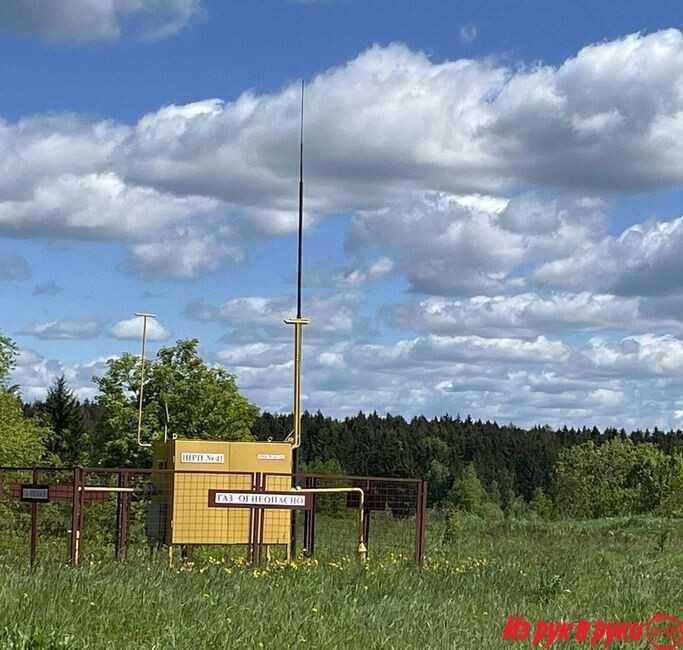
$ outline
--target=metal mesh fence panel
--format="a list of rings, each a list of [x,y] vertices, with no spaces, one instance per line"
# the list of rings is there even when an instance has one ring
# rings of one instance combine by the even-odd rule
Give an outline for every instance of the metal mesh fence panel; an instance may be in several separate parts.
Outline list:
[[[43,563],[48,562],[64,563],[69,561],[73,520],[74,470],[69,468],[62,469],[54,468],[40,468],[35,470],[35,483],[48,486],[50,502],[36,506],[36,561]]]
[[[361,494],[357,491],[342,491],[348,488],[360,488],[363,493],[363,514],[362,535],[370,556],[379,557],[390,556],[421,561],[424,538],[424,483],[420,480],[310,474],[298,474],[293,477],[289,475],[265,475],[266,490],[275,485],[294,485],[304,491],[314,492],[314,507],[312,512],[300,515],[302,530],[297,536],[305,553],[324,559],[353,556],[357,553],[360,534],[359,510],[361,505]]]
[[[188,470],[0,468],[0,560],[15,562],[49,561],[96,562],[116,559],[148,561],[166,557],[155,552],[165,549],[176,549],[184,559],[260,561],[303,554],[314,555],[323,561],[356,556],[364,542],[371,557],[421,560],[424,543],[426,484],[419,480],[367,477]],[[26,487],[39,486],[37,493],[44,493],[47,503],[28,503],[22,500]]]
[[[31,504],[20,501],[22,485],[33,483],[32,470],[9,469],[0,469],[0,557],[3,563],[30,562],[31,509]]]

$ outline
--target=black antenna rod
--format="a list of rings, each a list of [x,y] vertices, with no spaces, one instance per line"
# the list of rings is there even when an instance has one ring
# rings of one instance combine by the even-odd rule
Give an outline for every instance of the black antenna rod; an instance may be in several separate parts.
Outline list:
[[[300,160],[299,193],[298,233],[298,270],[297,293],[297,318],[302,318],[302,272],[303,218],[303,158],[304,148],[303,139],[304,117],[304,82],[302,79],[301,86],[301,108],[300,131]]]

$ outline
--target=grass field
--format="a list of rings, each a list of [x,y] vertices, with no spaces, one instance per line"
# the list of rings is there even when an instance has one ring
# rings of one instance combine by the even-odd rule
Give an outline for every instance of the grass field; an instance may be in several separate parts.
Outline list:
[[[456,648],[471,649],[531,647],[531,641],[503,641],[502,634],[509,615],[522,615],[529,620],[647,621],[654,613],[665,612],[680,617],[683,610],[683,522],[648,519],[602,520],[591,522],[504,522],[462,532],[455,540],[443,544],[442,523],[432,516],[428,539],[428,559],[422,570],[397,554],[376,555],[362,568],[349,556],[332,559],[333,538],[319,560],[306,560],[290,564],[278,561],[258,569],[242,566],[239,559],[224,560],[201,554],[193,564],[168,569],[160,560],[136,559],[124,566],[105,559],[92,559],[76,570],[55,562],[31,570],[5,554],[0,570],[0,647],[5,648],[348,648]],[[559,642],[553,647],[590,647],[590,643]],[[644,640],[609,647],[652,647]]]

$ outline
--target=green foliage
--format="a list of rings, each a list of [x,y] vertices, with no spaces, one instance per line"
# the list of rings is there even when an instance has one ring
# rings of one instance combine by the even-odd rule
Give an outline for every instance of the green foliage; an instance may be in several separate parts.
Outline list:
[[[632,440],[616,438],[598,446],[591,441],[573,448],[564,450],[560,453],[556,467],[557,503],[560,512],[568,516],[587,518],[646,513],[656,509],[674,481],[681,464],[652,444],[646,443],[635,444]]]
[[[664,493],[657,509],[657,513],[665,516],[672,517],[683,518],[683,455],[679,454],[674,454],[671,459],[672,471],[672,476],[667,489]]]
[[[502,520],[504,516],[499,504],[490,498],[479,479],[474,464],[469,464],[455,481],[448,497],[449,507],[447,511],[444,541],[452,541],[458,539],[470,531],[482,529],[488,524]],[[495,497],[501,498],[496,492],[497,485],[490,491]]]
[[[526,501],[520,495],[515,495],[509,500],[504,514],[509,518],[514,520],[518,520],[526,518],[529,511],[529,507]]]
[[[303,463],[300,467],[300,473],[335,475],[344,475],[344,471],[338,460],[334,458],[331,458],[324,461],[316,459],[308,463]]]
[[[49,432],[36,419],[25,417],[19,399],[13,394],[0,391],[0,466],[30,466],[38,463],[45,451],[43,442]]]
[[[446,495],[448,491],[448,486],[451,481],[451,473],[449,467],[444,463],[436,458],[433,458],[430,464],[427,479],[429,482],[429,488],[430,496],[433,501],[441,501]]]
[[[51,430],[46,440],[46,447],[48,452],[56,457],[58,463],[68,466],[80,465],[86,457],[88,443],[83,426],[79,401],[67,384],[65,378],[62,376],[57,378],[49,388],[45,402],[40,405],[38,409],[47,419]]]
[[[197,353],[198,340],[178,341],[175,346],[160,349],[157,362],[153,365],[148,397],[161,409],[164,404],[168,405],[170,417],[170,431],[179,437],[224,440],[252,440],[251,428],[258,414],[258,409],[244,398],[238,391],[234,377],[221,367],[208,367]]]
[[[461,476],[456,479],[448,497],[451,505],[456,509],[475,514],[479,512],[480,508],[487,498],[486,492],[481,482],[478,477],[476,468],[472,463],[466,466]]]
[[[489,487],[487,491],[488,499],[493,503],[500,507],[502,504],[502,495],[498,483],[495,479]]]
[[[482,530],[486,527],[486,521],[481,517],[473,513],[455,509],[447,511],[445,525],[443,532],[443,543],[451,543],[459,541],[467,536]]]
[[[315,496],[316,502],[316,511],[321,514],[337,516],[351,513],[346,507],[346,494],[319,494]],[[338,461],[334,458],[323,461],[318,459],[314,460],[309,463],[303,463],[300,467],[300,473],[334,475],[343,475],[344,471]]]
[[[482,503],[477,512],[478,516],[487,522],[491,523],[499,521],[504,518],[504,514],[499,505],[491,501],[487,501]]]
[[[6,382],[11,371],[14,367],[17,353],[16,345],[13,340],[6,336],[0,334],[0,388],[6,388]]]
[[[179,340],[174,347],[160,349],[156,359],[146,362],[143,398],[143,420],[142,435],[145,442],[163,436],[164,429],[168,425],[169,434],[182,438],[194,438],[220,440],[252,440],[251,429],[259,410],[239,393],[233,376],[222,368],[210,367],[201,359],[197,351],[198,340]],[[150,455],[148,449],[137,446],[138,406],[141,368],[139,358],[125,353],[121,358],[109,360],[107,373],[102,378],[94,378],[101,392],[96,401],[104,413],[94,435],[92,458],[93,464],[115,466],[138,466],[150,463]]]
[[[529,505],[529,510],[537,517],[544,520],[548,520],[552,518],[554,513],[554,505],[551,499],[550,499],[539,486],[535,492],[533,497]]]

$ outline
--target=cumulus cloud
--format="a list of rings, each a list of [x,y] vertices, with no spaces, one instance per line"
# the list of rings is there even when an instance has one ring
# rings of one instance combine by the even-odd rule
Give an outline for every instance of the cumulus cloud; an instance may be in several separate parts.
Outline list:
[[[386,346],[371,344],[358,347],[352,353],[353,358],[366,357],[365,365],[376,367],[400,365],[404,368],[411,366],[434,362],[442,363],[446,361],[464,362],[483,361],[493,361],[514,363],[557,362],[566,360],[569,355],[569,348],[559,341],[553,341],[541,336],[531,341],[509,338],[486,338],[478,336],[445,336],[429,335],[409,340],[404,340],[391,346]]]
[[[601,337],[593,338],[582,352],[582,356],[589,362],[596,371],[620,376],[641,377],[656,376],[679,377],[683,376],[683,341],[671,335],[662,335],[645,334],[627,337],[619,341],[612,341]]]
[[[311,189],[311,210],[372,208],[374,203],[388,203],[397,190],[497,193],[516,185],[532,183],[588,191],[635,191],[677,185],[683,180],[677,144],[683,98],[680,92],[683,34],[675,29],[647,35],[638,34],[585,48],[556,69],[546,65],[511,70],[488,61],[461,60],[433,63],[423,54],[399,45],[372,48],[347,64],[320,74],[309,83],[307,93],[307,171]],[[165,108],[140,120],[128,144],[129,174],[140,182],[218,196],[224,200],[281,207],[294,205],[296,198],[290,187],[295,178],[298,90],[294,84],[273,95],[244,94],[232,102],[209,101]]]
[[[651,306],[638,297],[624,297],[607,294],[598,294],[585,291],[576,293],[558,292],[545,295],[532,292],[511,295],[479,296],[463,299],[454,299],[439,297],[430,297],[416,303],[400,304],[389,306],[384,311],[391,325],[404,329],[450,334],[467,333],[477,333],[489,336],[499,336],[513,331],[519,336],[532,336],[542,332],[568,333],[589,330],[607,329],[611,330],[646,331],[665,328],[680,331],[683,325],[683,312],[679,313],[677,318],[651,314]]]
[[[38,35],[50,41],[90,42],[95,41],[116,41],[124,31],[132,31],[142,38],[155,39],[172,35],[181,30],[200,9],[200,0],[61,0],[57,2],[38,0],[4,0],[0,6],[0,27]]]
[[[110,335],[114,338],[122,340],[141,340],[143,332],[143,317],[133,317],[133,318],[122,320],[113,325],[110,330]],[[148,318],[147,323],[146,338],[150,341],[163,341],[169,339],[171,334],[156,318]]]
[[[208,322],[212,321],[225,323],[231,330],[225,340],[237,340],[252,339],[256,336],[272,339],[291,339],[291,327],[284,324],[285,320],[293,317],[295,312],[295,302],[293,298],[273,298],[262,296],[248,296],[229,300],[220,305],[212,305],[201,303],[190,304],[186,311],[190,318],[200,321]],[[367,324],[357,316],[355,309],[361,300],[361,295],[353,291],[310,296],[305,306],[305,315],[312,322],[304,328],[304,336],[306,340],[320,340],[347,339],[365,332]]]
[[[335,277],[335,282],[339,287],[351,288],[360,287],[368,283],[388,277],[394,270],[395,266],[393,261],[387,257],[383,257],[365,266],[357,266],[338,272]]]
[[[604,227],[605,219],[601,203],[591,200],[552,201],[544,202],[523,195],[505,203],[468,200],[456,195],[431,193],[417,198],[411,203],[398,208],[361,212],[354,215],[348,245],[350,249],[377,248],[395,260],[397,268],[406,275],[414,291],[437,294],[455,294],[499,293],[509,287],[518,289],[524,286],[524,277],[518,272],[523,265],[538,264],[565,254],[592,237]]]
[[[209,223],[199,223],[180,225],[170,229],[155,240],[131,244],[129,251],[129,261],[131,268],[140,273],[185,279],[190,279],[209,271],[216,271],[227,259],[237,263],[243,261],[245,254],[241,247],[232,243],[234,230],[229,226],[220,224],[211,229]]]
[[[80,175],[64,174],[50,182],[36,186],[30,200],[6,201],[0,203],[0,233],[9,235],[18,230],[25,232],[42,230],[42,234],[72,239],[92,239],[107,240],[143,239],[193,215],[210,212],[216,209],[216,201],[198,197],[177,197],[147,188],[127,186],[114,173]]]
[[[603,207],[590,198],[563,201],[501,200],[532,187],[569,189],[586,198],[601,192],[630,192],[680,186],[683,174],[678,144],[683,114],[683,34],[676,29],[588,46],[559,66],[506,67],[492,61],[460,60],[436,62],[401,45],[373,47],[347,63],[316,75],[307,86],[306,169],[306,224],[310,226],[329,213],[356,212],[355,231],[391,239],[390,224],[405,238],[422,226],[421,239],[432,236],[438,259],[432,262],[408,251],[404,242],[390,241],[399,254],[381,253],[409,274],[414,289],[450,293],[494,292],[528,258],[549,263],[582,246],[604,226]],[[244,93],[232,101],[213,99],[162,107],[131,126],[70,116],[36,117],[0,125],[0,231],[4,236],[121,241],[129,247],[130,268],[166,273],[178,270],[168,261],[177,254],[181,277],[200,274],[244,257],[244,247],[255,237],[273,237],[296,229],[299,88],[294,84],[269,94]],[[208,242],[218,218],[228,226],[215,246]]]
[[[84,339],[93,338],[99,335],[102,331],[103,325],[100,321],[94,320],[67,320],[56,320],[32,325],[21,333],[41,339]]]
[[[314,410],[320,408],[337,415],[352,415],[362,408],[407,415],[459,413],[528,425],[546,423],[558,426],[568,423],[604,426],[663,426],[674,421],[674,410],[683,408],[683,403],[676,406],[683,380],[674,369],[659,375],[654,384],[649,376],[635,377],[612,368],[589,368],[588,349],[542,338],[529,341],[505,338],[423,336],[389,343],[365,345],[346,341],[304,343],[304,407]],[[236,374],[240,387],[264,408],[284,412],[291,408],[292,361],[290,344],[270,341],[229,344],[218,354],[218,361]]]
[[[645,223],[632,226],[618,236],[608,236],[596,241],[587,241],[575,254],[546,263],[535,271],[534,276],[539,283],[567,288],[588,287],[596,291],[606,291],[627,296],[632,295],[650,296],[670,293],[683,290],[683,258],[680,253],[683,243],[683,216],[667,221],[651,220]]]
[[[230,368],[238,367],[243,368],[266,368],[275,365],[287,365],[291,361],[292,351],[291,346],[284,343],[275,344],[264,342],[256,342],[245,344],[231,345],[219,351],[217,356],[220,362]]]
[[[92,380],[93,376],[102,376],[107,370],[107,361],[115,357],[100,357],[80,363],[70,365],[53,359],[49,359],[34,350],[23,348],[19,351],[16,367],[11,376],[11,382],[20,385],[22,397],[27,402],[44,399],[50,386],[56,378],[64,375],[68,383],[80,399],[93,399],[98,392]]]
[[[214,269],[224,254],[239,257],[241,253],[232,245],[211,246],[206,243],[214,236],[219,242],[227,235],[231,236],[225,223],[215,229],[215,219],[221,205],[214,199],[196,196],[179,196],[124,182],[119,175],[108,169],[109,157],[126,133],[126,128],[107,123],[89,124],[75,117],[63,116],[42,120],[35,118],[20,121],[15,126],[0,122],[0,170],[4,171],[0,180],[0,235],[7,237],[104,241],[120,242],[128,245],[133,268],[145,270],[167,270],[170,275],[188,276],[205,269]],[[175,251],[178,266],[165,269],[159,258],[163,249]],[[206,255],[203,264],[192,260],[194,250],[204,247]]]

